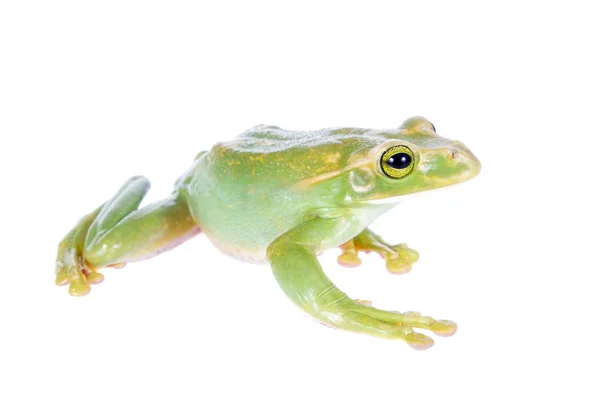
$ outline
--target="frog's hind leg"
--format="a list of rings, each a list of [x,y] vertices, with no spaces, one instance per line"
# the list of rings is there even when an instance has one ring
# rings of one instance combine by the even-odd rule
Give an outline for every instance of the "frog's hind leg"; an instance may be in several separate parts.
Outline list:
[[[419,258],[418,252],[409,248],[406,244],[392,245],[386,242],[378,235],[366,228],[364,231],[349,241],[340,246],[342,253],[338,258],[338,263],[343,266],[352,267],[360,265],[362,260],[359,257],[359,252],[366,252],[364,253],[376,252],[385,260],[387,269],[390,273],[397,274],[403,274],[410,271],[413,265]]]
[[[378,309],[370,306],[362,301],[354,301],[334,285],[323,272],[316,255],[322,242],[334,233],[345,229],[344,221],[318,218],[307,222],[280,237],[270,245],[267,254],[276,279],[288,297],[308,314],[327,325],[350,331],[388,339],[400,339],[406,341],[412,348],[425,349],[434,344],[430,337],[414,331],[415,328],[428,330],[440,336],[451,336],[456,330],[456,325],[453,321],[438,320],[411,312],[403,313]]]
[[[88,215],[84,216],[59,244],[56,265],[56,285],[69,284],[69,294],[77,296],[86,295],[90,289],[90,284],[100,283],[104,278],[97,270],[104,267],[120,267],[125,263],[149,258],[169,249],[198,234],[200,230],[192,218],[183,195],[177,191],[167,198],[140,209],[137,208],[151,185],[145,177],[133,177],[128,180],[110,200]]]

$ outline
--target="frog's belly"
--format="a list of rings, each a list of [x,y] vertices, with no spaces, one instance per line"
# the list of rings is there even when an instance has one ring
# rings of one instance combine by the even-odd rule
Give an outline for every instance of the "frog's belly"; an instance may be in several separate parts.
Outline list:
[[[215,237],[208,234],[207,235],[214,246],[223,253],[244,262],[256,264],[263,264],[267,263],[266,248],[246,248],[239,245],[233,244],[226,241],[222,241]]]
[[[212,197],[195,196],[189,203],[191,213],[203,232],[220,251],[242,261],[254,263],[265,263],[267,249],[274,240],[303,222],[305,211],[298,209],[294,209],[292,205],[281,202],[255,202],[248,199],[238,202],[225,202],[216,200]]]
[[[231,222],[226,219],[223,220],[224,225],[215,225],[212,220],[203,218],[203,215],[194,215],[203,233],[208,237],[215,247],[224,253],[241,261],[258,264],[267,263],[267,258],[266,254],[269,246],[276,239],[297,225],[290,221],[284,224],[281,220],[278,225],[268,223],[255,225],[250,221],[244,221],[245,218],[240,218],[235,222]]]

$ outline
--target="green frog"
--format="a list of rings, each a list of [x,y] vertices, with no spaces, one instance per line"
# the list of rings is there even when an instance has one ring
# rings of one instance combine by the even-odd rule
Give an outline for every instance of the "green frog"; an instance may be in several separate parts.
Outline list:
[[[375,252],[381,255],[388,270],[395,274],[407,273],[420,256],[405,244],[391,245],[367,228],[374,220],[410,195],[455,184],[475,177],[480,172],[480,162],[463,143],[439,136],[431,123],[423,117],[412,117],[395,129],[332,128],[315,131],[288,131],[275,126],[259,125],[241,134],[233,141],[217,143],[212,149],[198,154],[189,170],[176,181],[172,194],[163,200],[138,208],[150,185],[146,178],[139,176],[128,179],[112,198],[81,219],[59,244],[56,266],[56,285],[69,285],[70,295],[82,296],[89,293],[91,284],[102,283],[103,275],[98,271],[105,267],[120,267],[127,263],[150,258],[174,247],[202,232],[224,253],[247,262],[269,264],[276,280],[289,299],[306,313],[322,323],[337,328],[388,339],[401,339],[417,350],[433,346],[433,339],[413,329],[424,329],[440,336],[451,336],[458,326],[450,320],[439,320],[413,312],[387,311],[373,307],[369,302],[351,299],[333,284],[324,273],[317,256],[325,250],[338,247],[342,250],[337,262],[346,266],[360,265],[360,252]]]

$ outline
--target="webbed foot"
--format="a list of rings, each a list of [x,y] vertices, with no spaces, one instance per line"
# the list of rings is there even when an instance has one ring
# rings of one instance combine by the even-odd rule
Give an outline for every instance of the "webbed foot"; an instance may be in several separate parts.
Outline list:
[[[81,263],[78,259],[74,259],[66,255],[65,261],[57,260],[56,265],[56,272],[55,283],[59,286],[69,285],[69,293],[73,296],[86,296],[90,291],[90,285],[102,283],[104,279],[104,275],[97,271],[100,269],[87,263]],[[102,268],[114,268],[119,269],[124,267],[127,263],[119,263],[117,264],[109,265]]]
[[[457,331],[457,323],[447,320],[437,320],[431,317],[421,315],[420,313],[411,311],[402,313],[401,312],[387,311],[375,308],[361,301],[355,301],[353,306],[345,307],[344,313],[358,313],[362,324],[369,326],[379,331],[382,336],[392,339],[402,339],[411,347],[418,350],[424,350],[434,345],[434,340],[430,337],[424,334],[414,331],[414,329],[424,329],[429,331],[438,336],[446,337],[451,336]]]
[[[69,293],[73,296],[86,296],[90,291],[90,285],[102,283],[105,277],[98,272],[98,268],[84,261],[83,252],[84,242],[90,226],[98,214],[98,209],[96,211],[82,218],[75,227],[59,244],[56,262],[55,275],[55,284],[61,286],[69,284]],[[126,263],[120,263],[118,264],[109,265],[106,267],[122,268]]]
[[[82,218],[75,227],[59,244],[56,262],[55,277],[55,283],[60,286],[69,284],[69,294],[76,296],[83,296],[89,293],[91,283],[98,283],[103,280],[103,276],[94,270],[86,267],[83,262],[82,254],[84,241],[88,230],[99,210],[96,211]]]
[[[391,273],[396,274],[403,274],[409,272],[412,268],[412,264],[419,260],[419,255],[417,251],[411,249],[405,244],[391,245],[386,242],[380,237],[367,229],[351,240],[340,246],[342,253],[337,260],[340,265],[348,267],[353,267],[361,265],[361,260],[358,255],[360,251],[366,253],[374,252],[378,253],[385,261],[387,270]]]

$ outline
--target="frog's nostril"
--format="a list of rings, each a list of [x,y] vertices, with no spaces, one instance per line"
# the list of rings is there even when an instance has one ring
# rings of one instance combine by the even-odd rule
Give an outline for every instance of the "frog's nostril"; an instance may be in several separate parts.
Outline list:
[[[458,153],[456,150],[449,150],[448,153],[448,159],[452,160],[456,158]]]

